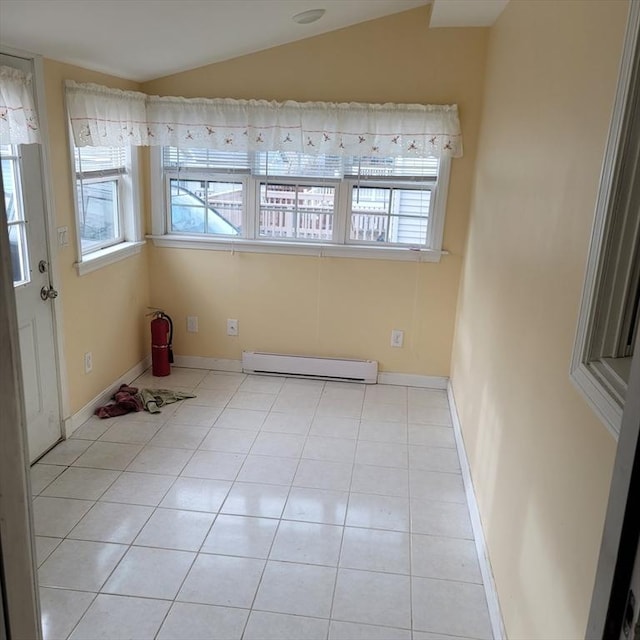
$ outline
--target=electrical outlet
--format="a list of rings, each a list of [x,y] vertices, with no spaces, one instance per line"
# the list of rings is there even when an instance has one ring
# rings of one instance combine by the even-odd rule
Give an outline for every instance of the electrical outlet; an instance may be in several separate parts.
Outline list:
[[[188,316],[187,319],[187,332],[196,333],[198,332],[198,317],[196,316]]]
[[[392,330],[391,335],[391,347],[399,348],[403,346],[404,330]]]
[[[228,319],[227,322],[227,335],[230,336],[236,336],[239,334],[238,321],[237,319]]]
[[[86,352],[84,355],[84,366],[85,374],[91,373],[92,369],[92,352]]]

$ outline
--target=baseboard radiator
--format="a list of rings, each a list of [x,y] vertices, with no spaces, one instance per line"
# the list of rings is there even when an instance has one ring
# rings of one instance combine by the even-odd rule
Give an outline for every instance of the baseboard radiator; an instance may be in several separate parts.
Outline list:
[[[242,355],[242,365],[244,373],[250,373],[276,375],[305,378],[345,381],[373,384],[377,382],[378,366],[377,361],[303,356],[246,351]]]

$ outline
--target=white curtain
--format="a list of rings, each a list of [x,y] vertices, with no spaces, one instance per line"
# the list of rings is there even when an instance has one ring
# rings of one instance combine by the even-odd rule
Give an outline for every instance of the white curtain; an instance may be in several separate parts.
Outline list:
[[[148,144],[146,121],[146,95],[138,92],[118,90],[91,83],[80,84],[69,80],[65,84],[66,100],[76,147],[93,146],[114,147],[129,146],[144,146]]]
[[[314,154],[393,157],[400,156],[460,156],[463,152],[456,106],[442,106],[342,103],[301,103],[289,101],[283,103],[255,100],[169,98],[153,96],[147,102],[148,125],[151,144],[178,147],[207,147],[232,151],[280,150]]]
[[[456,105],[329,103],[318,102],[302,103],[288,101],[284,103],[256,100],[211,99],[149,96],[67,81],[67,102],[76,146],[118,145],[122,144],[206,148],[233,151],[280,150],[335,155],[395,157],[458,157],[462,155],[462,139]]]
[[[0,144],[27,144],[40,142],[40,130],[31,87],[31,74],[19,70],[8,66],[0,66]]]

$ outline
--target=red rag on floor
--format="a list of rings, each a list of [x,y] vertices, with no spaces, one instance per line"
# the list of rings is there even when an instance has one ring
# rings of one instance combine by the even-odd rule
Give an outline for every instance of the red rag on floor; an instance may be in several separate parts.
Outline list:
[[[100,418],[106,418],[120,416],[129,413],[142,411],[144,408],[141,398],[137,395],[139,389],[123,384],[120,387],[114,396],[115,403],[99,407],[93,412]]]

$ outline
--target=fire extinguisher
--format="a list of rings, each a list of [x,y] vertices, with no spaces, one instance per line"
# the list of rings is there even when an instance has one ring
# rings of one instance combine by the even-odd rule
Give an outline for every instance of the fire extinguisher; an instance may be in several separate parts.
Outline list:
[[[153,319],[151,322],[152,365],[152,372],[153,376],[166,376],[170,374],[170,363],[173,363],[172,339],[173,337],[173,324],[171,318],[161,310],[153,312]]]

